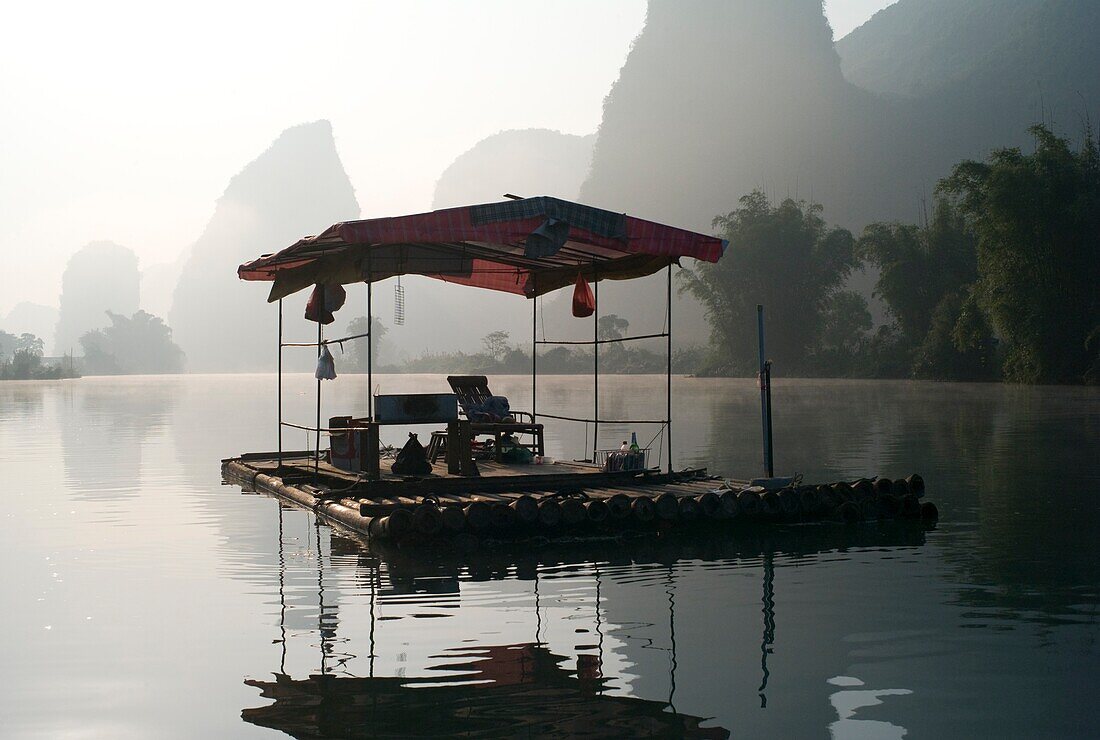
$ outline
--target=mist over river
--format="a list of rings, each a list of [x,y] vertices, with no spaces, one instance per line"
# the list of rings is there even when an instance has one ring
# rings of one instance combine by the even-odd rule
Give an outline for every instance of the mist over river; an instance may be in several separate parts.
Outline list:
[[[920,472],[941,519],[932,529],[906,523],[775,527],[732,536],[549,547],[539,555],[485,553],[454,561],[378,553],[302,511],[221,483],[220,459],[277,447],[274,374],[123,377],[0,384],[0,481],[3,485],[0,734],[5,737],[401,737],[464,733],[470,737],[540,735],[754,737],[1087,737],[1100,729],[1100,388],[775,379],[775,472],[820,481]],[[741,479],[761,475],[759,395],[754,379],[673,379],[674,464]],[[664,415],[665,376],[601,377],[601,417],[658,418]],[[540,377],[536,407],[541,414],[591,415],[590,376]],[[345,375],[324,386],[323,416],[366,413],[366,376]],[[582,425],[547,421],[547,453],[562,460],[582,457],[592,440]],[[302,373],[285,378],[284,413],[288,421],[312,425],[314,379]],[[447,391],[443,376],[377,376],[373,380],[383,393]],[[529,377],[491,377],[491,386],[518,410],[532,406]],[[644,445],[659,429],[603,426],[599,446],[615,448],[635,430]],[[312,445],[305,433],[289,430],[283,442],[288,450]],[[400,444],[406,430],[390,426],[382,441]]]

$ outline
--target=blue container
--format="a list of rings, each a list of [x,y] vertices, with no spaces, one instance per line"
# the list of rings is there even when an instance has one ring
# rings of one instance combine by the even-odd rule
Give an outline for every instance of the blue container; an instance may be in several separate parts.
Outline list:
[[[452,393],[441,394],[400,394],[378,395],[374,396],[374,419],[377,423],[387,424],[445,423],[458,420],[458,404],[457,395]]]

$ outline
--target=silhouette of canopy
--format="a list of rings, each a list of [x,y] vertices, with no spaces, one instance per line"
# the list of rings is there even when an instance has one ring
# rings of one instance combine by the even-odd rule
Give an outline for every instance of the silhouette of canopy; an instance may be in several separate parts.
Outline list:
[[[535,297],[572,284],[580,273],[589,281],[630,279],[652,274],[685,257],[716,263],[727,246],[726,240],[546,196],[439,210],[421,214],[337,223],[316,236],[305,237],[287,248],[238,266],[238,276],[244,280],[274,281],[268,300],[277,300],[314,284],[373,282],[398,275],[418,274],[449,282],[531,297]]]

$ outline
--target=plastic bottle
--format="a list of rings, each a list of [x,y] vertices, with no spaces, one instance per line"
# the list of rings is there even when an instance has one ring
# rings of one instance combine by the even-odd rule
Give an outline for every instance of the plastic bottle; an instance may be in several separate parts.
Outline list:
[[[621,446],[619,451],[621,452],[625,452],[629,451],[628,443],[624,440]]]

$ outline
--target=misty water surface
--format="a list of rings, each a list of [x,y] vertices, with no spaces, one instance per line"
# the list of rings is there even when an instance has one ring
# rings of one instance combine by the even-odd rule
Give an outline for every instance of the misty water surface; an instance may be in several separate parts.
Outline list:
[[[221,483],[220,458],[275,446],[273,375],[106,378],[0,385],[0,468],[6,500],[3,521],[0,735],[16,737],[219,737],[379,735],[534,735],[581,731],[611,736],[676,735],[755,737],[1081,737],[1095,734],[1100,714],[1093,700],[1100,678],[1100,548],[1097,544],[1100,431],[1096,390],[911,383],[777,380],[775,390],[777,468],[816,480],[921,471],[943,518],[934,530],[908,526],[803,526],[732,538],[552,548],[540,556],[489,554],[456,562],[374,554],[305,513]],[[674,382],[676,466],[705,465],[716,473],[744,477],[759,472],[758,396],[753,380],[682,379]],[[604,378],[601,413],[616,418],[661,412],[664,378]],[[544,378],[538,408],[547,413],[585,413],[591,400],[589,378]],[[366,378],[345,376],[326,386],[324,415],[365,412]],[[287,382],[287,416],[308,423],[312,417],[312,379],[302,374]],[[585,447],[583,428],[557,424],[547,430],[551,455],[578,458]],[[376,377],[384,392],[446,388],[442,377]],[[520,409],[530,404],[529,378],[494,378],[493,385]],[[613,447],[632,430],[617,428],[600,434]],[[657,430],[637,429],[643,443]]]

